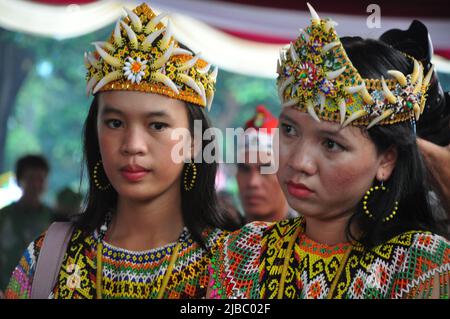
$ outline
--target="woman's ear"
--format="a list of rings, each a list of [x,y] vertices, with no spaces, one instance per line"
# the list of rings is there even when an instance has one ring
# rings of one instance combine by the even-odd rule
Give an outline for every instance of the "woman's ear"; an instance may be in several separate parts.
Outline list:
[[[389,179],[396,165],[396,163],[398,155],[397,148],[393,146],[390,146],[381,156],[380,162],[376,175],[377,180],[381,181],[385,181]]]

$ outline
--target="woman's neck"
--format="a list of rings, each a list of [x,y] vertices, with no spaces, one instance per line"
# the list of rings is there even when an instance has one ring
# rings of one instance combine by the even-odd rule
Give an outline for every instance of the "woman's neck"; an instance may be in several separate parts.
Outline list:
[[[158,197],[149,201],[137,201],[132,199],[119,197],[116,212],[113,217],[106,235],[106,241],[115,246],[129,250],[140,251],[157,248],[176,241],[179,237],[183,229],[184,225],[181,208],[181,199],[175,201],[173,196],[165,196],[163,194]]]
[[[305,229],[305,235],[309,238],[316,242],[327,245],[332,246],[341,243],[345,243],[349,241],[347,237],[347,226],[351,215],[345,214],[345,215],[338,217],[334,219],[327,219],[323,220],[315,218],[309,217],[305,217],[306,228]],[[355,234],[355,226],[352,225],[352,234]]]

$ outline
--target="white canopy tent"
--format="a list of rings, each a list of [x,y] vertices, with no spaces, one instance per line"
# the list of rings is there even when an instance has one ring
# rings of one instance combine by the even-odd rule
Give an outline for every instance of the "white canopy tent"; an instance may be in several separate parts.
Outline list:
[[[151,0],[151,6],[157,12],[169,12],[178,39],[197,52],[201,52],[204,57],[221,68],[233,72],[267,78],[274,78],[276,74],[276,63],[281,45],[246,40],[229,34],[220,29],[277,37],[281,39],[294,39],[300,27],[308,22],[309,12],[279,10],[224,3],[193,0]],[[124,15],[123,5],[132,8],[142,1],[104,0],[82,5],[53,6],[22,0],[0,0],[0,26],[9,30],[62,39],[78,36],[95,31],[115,22],[119,17]],[[339,22],[337,29],[339,34],[351,36],[376,37],[388,29],[395,28],[406,29],[412,20],[404,18],[383,18],[381,29],[371,29],[366,26],[366,16],[354,16],[325,13],[320,14]],[[441,19],[421,19],[429,28],[435,47],[449,47],[449,39],[450,21]],[[450,62],[436,55],[433,60],[439,72],[450,73]]]

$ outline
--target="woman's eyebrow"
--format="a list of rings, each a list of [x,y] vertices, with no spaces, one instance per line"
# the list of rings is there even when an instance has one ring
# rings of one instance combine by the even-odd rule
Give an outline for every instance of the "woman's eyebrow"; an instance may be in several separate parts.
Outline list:
[[[145,113],[145,116],[148,117],[165,117],[170,118],[170,116],[167,112],[162,110],[157,110],[159,111],[152,111]]]
[[[339,128],[337,129],[320,129],[318,130],[320,134],[326,135],[339,136],[343,137],[343,135],[341,133],[341,129]]]
[[[113,114],[124,115],[124,112],[112,106],[108,105],[106,105],[103,109],[101,113],[103,115]]]
[[[289,122],[294,125],[297,123],[292,119],[292,118],[287,115],[283,114],[280,114],[279,119],[280,120],[284,120]]]
[[[326,128],[318,128],[317,131],[320,135],[325,136],[331,136],[340,138],[344,140],[348,139],[341,133],[341,129],[342,128],[338,127],[334,129]],[[294,120],[289,116],[285,114],[280,114],[279,119],[279,120],[283,120],[290,123],[290,124],[294,126],[298,126]]]
[[[121,115],[125,117],[126,113],[113,106],[109,105],[107,105],[103,108],[102,113],[102,115],[115,114]],[[143,116],[147,118],[150,117],[165,117],[170,118],[170,116],[166,111],[162,110],[159,110],[155,111],[146,112]]]
[[[346,137],[346,135],[342,134],[342,130],[339,128],[335,129],[319,129],[318,131],[320,135],[321,136],[327,138],[331,137],[334,138],[343,143],[345,143],[349,141],[349,137]]]

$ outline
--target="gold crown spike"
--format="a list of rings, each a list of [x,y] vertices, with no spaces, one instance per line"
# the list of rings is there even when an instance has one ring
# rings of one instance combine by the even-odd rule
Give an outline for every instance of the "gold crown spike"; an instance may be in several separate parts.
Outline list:
[[[179,44],[173,36],[170,21],[165,26],[161,20],[167,16],[164,12],[158,16],[144,3],[132,10],[125,8],[127,17],[118,20],[108,41],[92,43],[96,51],[84,53],[84,63],[87,70],[87,94],[95,94],[102,91],[119,90],[139,91],[160,94],[196,104],[210,109],[213,100],[218,69],[214,68],[200,57],[200,53],[194,54],[188,50],[180,48]]]
[[[293,107],[309,114],[318,121],[324,120],[338,122],[344,127],[350,124],[370,128],[376,124],[385,125],[406,121],[412,119],[418,120],[424,109],[428,85],[432,74],[433,68],[424,77],[422,64],[410,56],[414,63],[414,71],[410,74],[406,75],[396,70],[390,70],[386,72],[393,78],[389,79],[363,79],[349,59],[339,38],[334,28],[338,24],[330,19],[321,19],[311,5],[307,3],[311,16],[311,24],[305,29],[300,29],[300,33],[297,39],[281,50],[277,68],[278,76],[277,81],[278,91],[283,107]]]

